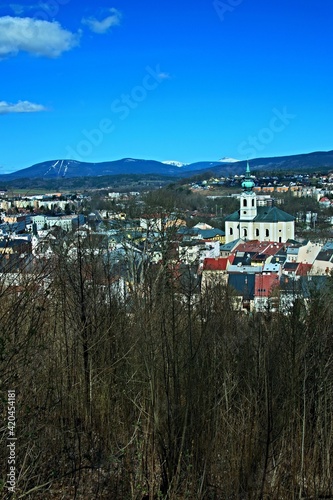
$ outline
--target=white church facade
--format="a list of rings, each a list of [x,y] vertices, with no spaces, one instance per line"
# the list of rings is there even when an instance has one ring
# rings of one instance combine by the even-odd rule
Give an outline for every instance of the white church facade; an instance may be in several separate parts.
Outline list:
[[[274,206],[257,206],[257,197],[255,192],[253,191],[254,183],[251,177],[249,163],[247,163],[246,175],[244,181],[242,182],[243,192],[240,197],[240,209],[228,216],[225,220],[225,242],[228,243],[237,239],[279,242],[283,243],[290,239],[294,239],[295,233],[295,218],[289,214]]]

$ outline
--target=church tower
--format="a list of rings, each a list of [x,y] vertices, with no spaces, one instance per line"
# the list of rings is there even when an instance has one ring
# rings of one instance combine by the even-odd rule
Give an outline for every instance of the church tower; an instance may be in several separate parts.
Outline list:
[[[242,183],[243,192],[240,197],[240,221],[253,221],[257,214],[257,200],[256,193],[252,191],[255,184],[251,177],[249,162],[247,162],[246,174],[243,182]]]
[[[290,239],[294,239],[295,229],[295,218],[289,214],[276,207],[273,205],[257,206],[257,198],[256,194],[253,190],[255,184],[251,176],[249,162],[247,162],[246,174],[242,184],[243,191],[240,196],[240,209],[226,217],[225,222],[225,238],[226,244],[240,238],[244,240],[254,240],[284,243]]]

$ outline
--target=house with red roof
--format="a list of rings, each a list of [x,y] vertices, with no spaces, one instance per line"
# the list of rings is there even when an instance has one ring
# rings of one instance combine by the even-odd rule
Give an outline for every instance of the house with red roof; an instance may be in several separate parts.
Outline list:
[[[312,266],[312,263],[299,263],[296,273],[297,276],[305,276],[309,274],[311,270]]]
[[[258,311],[264,311],[269,307],[274,309],[277,306],[274,302],[274,298],[272,295],[275,289],[280,286],[281,270],[281,265],[277,263],[273,264],[266,264],[263,269],[262,273],[255,274],[254,301],[254,308]]]
[[[228,278],[228,273],[227,275],[228,267],[233,263],[235,256],[231,255],[227,257],[209,258],[205,258],[203,262],[202,275],[202,287],[203,291],[207,286],[213,286],[219,284],[227,284]]]
[[[327,208],[331,206],[331,200],[326,197],[323,197],[319,199],[319,205],[322,207]]]

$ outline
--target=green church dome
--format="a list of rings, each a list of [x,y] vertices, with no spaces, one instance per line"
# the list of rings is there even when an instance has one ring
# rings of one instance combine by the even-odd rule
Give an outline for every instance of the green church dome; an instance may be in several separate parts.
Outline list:
[[[252,191],[252,190],[255,185],[254,181],[252,180],[250,171],[249,162],[247,162],[247,165],[245,178],[241,185],[242,185],[242,188],[246,191]]]

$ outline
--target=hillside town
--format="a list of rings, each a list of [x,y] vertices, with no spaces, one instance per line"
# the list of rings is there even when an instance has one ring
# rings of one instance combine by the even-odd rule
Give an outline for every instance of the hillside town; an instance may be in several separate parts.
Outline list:
[[[333,2],[214,0],[207,2],[131,2],[44,0],[0,3],[1,124],[0,183],[0,500],[333,500],[333,157],[331,111],[333,100],[332,30]]]
[[[287,187],[274,184],[274,179],[267,178],[273,185],[261,186],[263,179],[255,183],[248,164],[245,175],[232,181],[240,181],[242,191],[231,195],[239,204],[239,209],[223,218],[224,230],[209,224],[206,219],[189,226],[184,214],[179,211],[169,212],[163,210],[144,213],[144,205],[140,217],[132,219],[126,214],[124,200],[131,199],[140,204],[140,192],[119,193],[110,192],[107,197],[114,202],[114,211],[96,210],[84,215],[82,208],[85,202],[90,200],[90,194],[57,194],[14,197],[4,191],[0,193],[1,222],[0,226],[1,280],[19,289],[22,278],[34,273],[41,263],[50,263],[63,244],[66,249],[66,257],[75,259],[83,247],[99,253],[101,259],[108,261],[112,276],[114,292],[123,298],[129,295],[134,286],[142,284],[145,274],[142,269],[167,265],[179,279],[185,275],[195,282],[194,293],[198,295],[209,286],[228,285],[233,294],[235,308],[244,312],[286,311],[298,297],[308,298],[315,289],[322,288],[329,279],[333,268],[333,240],[320,241],[298,238],[295,234],[295,217],[283,211],[277,200],[271,196],[274,190],[289,190],[297,197],[314,197],[325,209],[331,206],[330,196],[333,188],[333,176],[320,176],[320,187],[309,187],[309,176],[305,175]],[[318,214],[305,213],[306,223],[310,226]],[[202,189],[210,189],[214,181],[200,183]],[[201,187],[196,183],[191,189],[197,190]]]

